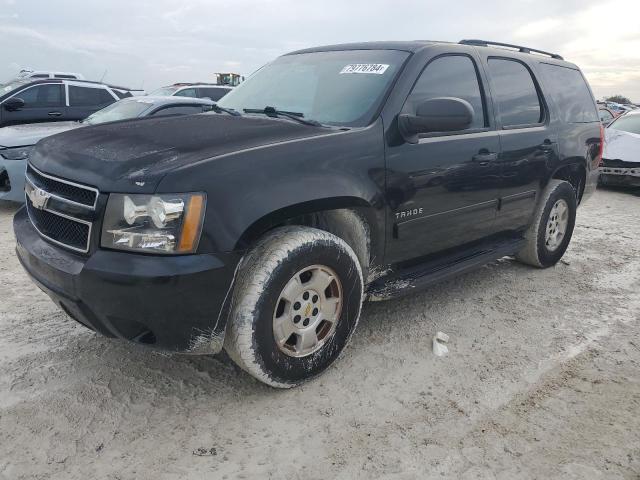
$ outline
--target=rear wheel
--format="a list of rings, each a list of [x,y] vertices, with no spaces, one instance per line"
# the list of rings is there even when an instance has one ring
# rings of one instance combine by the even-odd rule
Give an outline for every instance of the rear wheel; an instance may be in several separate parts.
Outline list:
[[[524,263],[541,268],[553,266],[563,257],[571,239],[575,223],[577,204],[575,192],[572,186],[568,182],[554,179],[549,182],[542,195],[534,216],[534,220],[525,235],[526,245],[516,256],[518,260]]]
[[[363,295],[363,282],[361,268],[355,253],[343,240],[327,232],[307,227],[285,227],[275,231],[260,241],[245,258],[239,270],[225,341],[225,348],[230,357],[243,369],[259,380],[274,387],[287,388],[297,385],[319,374],[335,361],[347,343],[357,324]]]

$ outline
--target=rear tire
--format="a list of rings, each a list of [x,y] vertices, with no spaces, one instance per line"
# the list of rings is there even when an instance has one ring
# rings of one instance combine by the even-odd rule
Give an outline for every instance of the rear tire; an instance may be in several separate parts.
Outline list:
[[[577,205],[576,194],[570,183],[552,178],[543,192],[535,212],[533,222],[525,234],[526,246],[516,254],[516,259],[523,263],[540,268],[547,268],[556,264],[563,256],[570,242],[575,224]]]
[[[294,226],[279,228],[265,237],[248,253],[239,269],[225,340],[224,348],[235,363],[257,379],[273,387],[288,388],[298,385],[321,373],[335,361],[348,342],[358,322],[363,296],[363,281],[361,268],[355,253],[342,239],[327,232],[311,228]]]

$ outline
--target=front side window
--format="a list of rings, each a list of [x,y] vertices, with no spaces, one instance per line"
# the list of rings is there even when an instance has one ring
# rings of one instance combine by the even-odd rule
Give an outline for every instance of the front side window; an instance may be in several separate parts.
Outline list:
[[[393,81],[409,53],[395,50],[344,50],[286,55],[265,66],[222,98],[218,105],[242,112],[246,109],[262,110],[268,106],[279,110],[298,113],[324,124],[343,126],[365,126],[371,122],[375,113],[380,107]]]
[[[63,86],[60,84],[46,84],[44,85],[38,85],[27,89],[15,95],[16,98],[21,98],[25,103],[25,108],[59,107],[64,105],[64,99]]]
[[[179,91],[174,95],[176,96],[182,97],[197,98],[198,96],[197,89],[193,88],[187,88],[189,89],[184,89]]]
[[[482,128],[486,126],[483,100],[475,64],[471,58],[461,55],[451,55],[437,58],[427,65],[415,85],[405,104],[402,112],[413,113],[418,104],[431,99],[441,97],[454,97],[468,101],[473,108],[474,114],[470,129]]]
[[[493,87],[493,95],[498,107],[503,127],[509,127],[524,126],[542,123],[543,117],[543,111],[537,90],[531,74],[527,67],[518,61],[505,59],[492,58],[488,61]]]
[[[111,94],[106,90],[101,88],[96,88],[80,87],[71,85],[69,88],[69,106],[106,106],[116,101]]]

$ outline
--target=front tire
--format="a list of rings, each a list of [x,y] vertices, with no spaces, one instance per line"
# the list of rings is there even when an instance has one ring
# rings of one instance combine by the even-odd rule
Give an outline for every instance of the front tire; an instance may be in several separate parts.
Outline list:
[[[341,238],[323,231],[306,227],[283,227],[272,232],[264,238],[248,253],[239,269],[225,340],[225,349],[235,363],[257,379],[273,387],[290,388],[310,379],[321,373],[335,361],[348,342],[358,322],[363,296],[363,281],[361,268],[355,253]]]
[[[563,256],[570,242],[575,224],[577,205],[576,193],[570,183],[552,178],[543,192],[535,212],[533,222],[525,234],[526,243],[523,249],[516,254],[516,259],[523,263],[540,268],[547,268],[556,264]]]

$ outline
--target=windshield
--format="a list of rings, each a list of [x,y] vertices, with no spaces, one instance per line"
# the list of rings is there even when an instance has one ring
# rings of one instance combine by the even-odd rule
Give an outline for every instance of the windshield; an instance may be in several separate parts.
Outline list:
[[[282,111],[302,113],[305,119],[315,120],[324,124],[343,126],[366,126],[371,120],[409,53],[392,50],[353,50],[309,53],[283,56],[262,68],[220,100],[218,105],[242,112],[246,109],[262,110],[268,106]]]
[[[22,86],[28,83],[30,83],[29,79],[23,79],[19,80],[13,80],[5,84],[0,85],[0,96],[7,94],[12,91],[17,89]]]
[[[94,113],[81,122],[84,124],[95,125],[103,123],[136,118],[143,112],[153,105],[153,103],[142,99],[136,100],[125,99],[116,102]]]
[[[168,86],[170,87],[162,87],[154,91],[149,94],[151,96],[172,96],[178,89],[178,87]]]
[[[609,128],[629,133],[636,134],[640,134],[640,114],[626,114],[611,124]]]

